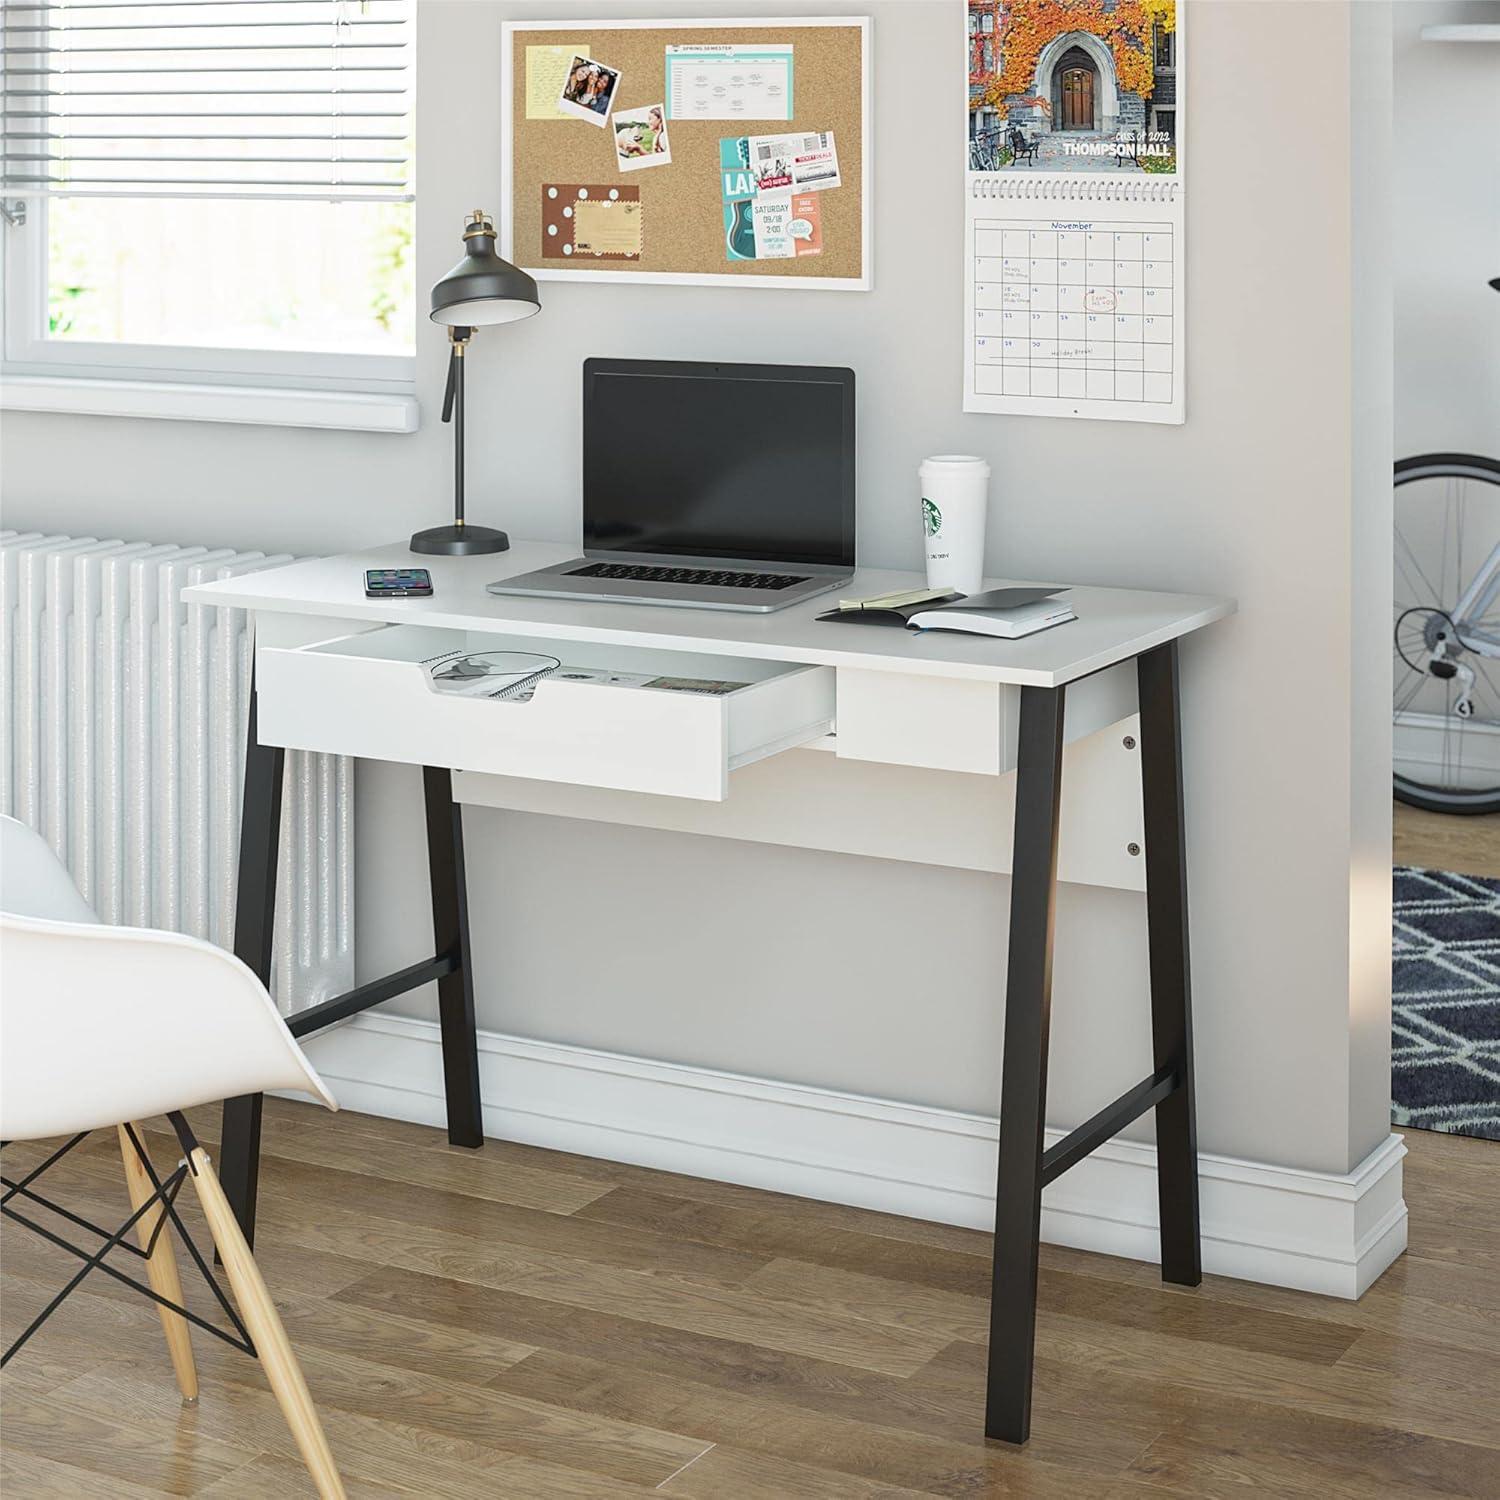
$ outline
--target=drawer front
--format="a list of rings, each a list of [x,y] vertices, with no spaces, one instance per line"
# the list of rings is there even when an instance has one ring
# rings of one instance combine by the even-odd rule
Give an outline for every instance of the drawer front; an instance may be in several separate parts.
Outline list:
[[[791,668],[725,696],[542,680],[529,701],[495,701],[433,692],[422,662],[447,644],[430,632],[411,632],[410,642],[377,632],[303,648],[260,647],[257,652],[258,725],[261,742],[359,757],[707,800],[727,797],[730,768],[827,733],[833,714],[833,673],[827,668]],[[568,657],[577,651],[547,641],[459,641],[462,649],[524,649]],[[764,674],[764,664],[742,664],[723,661],[719,675],[733,681],[736,666]],[[638,655],[620,668],[640,671]],[[666,658],[660,674],[676,675]]]
[[[1014,737],[1010,732],[1012,690],[994,683],[842,668],[838,670],[838,731],[836,749],[838,758],[997,776],[1009,768],[1007,750]]]

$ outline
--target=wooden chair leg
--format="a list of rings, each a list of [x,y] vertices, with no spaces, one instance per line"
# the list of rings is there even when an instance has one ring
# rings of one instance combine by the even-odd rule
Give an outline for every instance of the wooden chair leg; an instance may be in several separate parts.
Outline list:
[[[205,1152],[198,1146],[189,1155],[193,1183],[203,1207],[221,1261],[267,1377],[322,1500],[345,1500],[345,1491],[305,1381],[278,1314],[230,1204]]]
[[[157,1304],[177,1382],[185,1405],[197,1404],[199,1388],[187,1321],[179,1314]],[[180,1306],[185,1305],[180,1277],[169,1229],[163,1229],[147,1259],[146,1268],[149,1285],[160,1296]],[[126,1181],[133,1210],[138,1210],[155,1192],[154,1186],[125,1125],[120,1125],[118,1131]],[[137,1220],[136,1233],[143,1250],[148,1246],[165,1211],[159,1203]],[[131,1127],[144,1150],[144,1136],[138,1124]]]

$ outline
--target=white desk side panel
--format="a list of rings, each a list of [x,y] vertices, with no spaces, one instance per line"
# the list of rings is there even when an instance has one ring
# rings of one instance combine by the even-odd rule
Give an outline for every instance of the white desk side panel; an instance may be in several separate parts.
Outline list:
[[[969,774],[845,759],[813,748],[775,756],[731,774],[727,800],[714,802],[635,794],[543,781],[464,773],[454,777],[454,798],[465,804],[1002,874],[1011,872],[1017,774]],[[1138,716],[1132,714],[1065,745],[1059,859],[1059,880],[1140,892],[1145,886]]]

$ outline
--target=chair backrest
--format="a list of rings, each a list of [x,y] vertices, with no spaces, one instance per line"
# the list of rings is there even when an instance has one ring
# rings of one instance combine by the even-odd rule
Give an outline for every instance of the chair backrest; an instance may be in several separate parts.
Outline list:
[[[0,815],[0,914],[96,924],[99,919],[74,885],[66,869],[43,838],[26,825],[11,817]]]
[[[333,1109],[336,1103],[291,1036],[264,987],[246,965],[210,943],[177,934],[101,925],[43,839],[13,819],[0,817],[0,1139],[26,1139],[93,1129],[231,1097],[275,1089],[303,1091]]]

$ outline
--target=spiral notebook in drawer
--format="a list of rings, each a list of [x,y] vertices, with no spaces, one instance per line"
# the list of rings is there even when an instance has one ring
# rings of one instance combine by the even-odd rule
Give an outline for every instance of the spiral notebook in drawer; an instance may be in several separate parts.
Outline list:
[[[966,116],[964,409],[968,411],[1176,423],[1184,422],[1184,185],[1182,175],[1182,3],[1103,8],[1089,0],[1012,0],[1006,5],[968,5]]]

